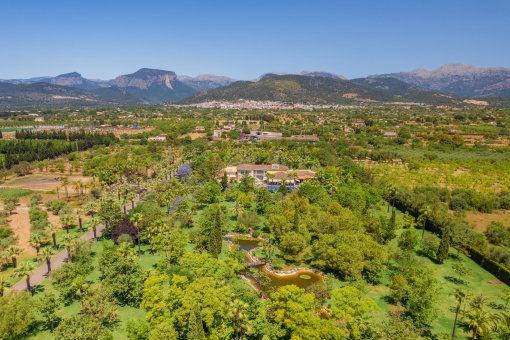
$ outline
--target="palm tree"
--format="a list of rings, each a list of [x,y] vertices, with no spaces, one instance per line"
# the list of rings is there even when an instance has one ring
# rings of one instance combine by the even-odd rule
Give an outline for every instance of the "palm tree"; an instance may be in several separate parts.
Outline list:
[[[48,278],[51,271],[51,264],[50,262],[52,258],[56,256],[56,251],[48,247],[44,248],[43,248],[41,252],[38,255],[38,260],[45,260],[47,264],[48,272]]]
[[[66,204],[68,201],[68,197],[67,186],[69,185],[69,181],[67,177],[61,177],[61,180],[63,187],[64,185],[66,197]]]
[[[464,314],[464,318],[469,327],[473,327],[473,333],[472,340],[476,338],[477,333],[480,328],[483,328],[493,323],[494,318],[492,314],[481,309],[476,309],[476,308]]]
[[[17,265],[16,257],[20,255],[22,253],[21,249],[12,245],[11,245],[5,250],[4,255],[6,257],[10,257],[12,258],[13,268],[16,269]]]
[[[481,310],[483,309],[485,305],[489,303],[489,299],[483,296],[483,294],[478,294],[478,295],[471,299],[470,303],[469,304],[472,309],[477,309]]]
[[[82,222],[82,221],[81,217],[85,215],[86,211],[82,209],[76,209],[76,213],[78,217],[79,223],[80,234],[81,233],[83,233]]]
[[[134,201],[136,198],[136,194],[133,192],[129,192],[126,197],[127,199],[131,201],[132,209],[134,209]]]
[[[227,317],[234,320],[234,328],[235,332],[236,340],[241,340],[243,329],[248,330],[251,328],[249,324],[249,320],[248,315],[243,311],[248,309],[249,305],[245,302],[238,299],[236,299],[229,303],[227,311]]]
[[[496,315],[496,319],[501,322],[500,323],[500,327],[498,327],[497,333],[500,339],[510,339],[510,313],[500,313]],[[0,289],[1,287],[1,280],[0,282]]]
[[[129,202],[129,200],[124,197],[122,197],[119,201],[120,206],[124,209],[123,210],[124,214],[126,214],[126,206]]]
[[[94,215],[90,221],[91,225],[92,223],[94,238],[94,242],[97,243],[97,236],[96,227],[102,224],[103,222],[102,218],[100,216],[96,215],[95,216]]]
[[[465,290],[461,288],[455,288],[453,293],[449,294],[452,296],[456,299],[458,303],[456,311],[456,315],[453,329],[452,338],[453,340],[455,336],[455,332],[457,321],[458,315],[461,307],[462,301],[466,299],[469,295],[470,293]]]
[[[14,271],[13,276],[18,277],[26,277],[27,291],[29,293],[31,289],[30,284],[30,275],[31,275],[36,272],[37,268],[33,262],[29,261],[24,261],[22,262],[21,262],[18,268],[14,269]]]
[[[55,252],[57,250],[56,235],[56,234],[60,229],[61,228],[54,224],[49,224],[45,229],[46,232],[52,234],[53,242],[53,248]]]
[[[426,206],[421,209],[422,214],[424,217],[423,227],[422,232],[422,240],[423,240],[425,228],[427,218],[430,214],[432,210],[431,209],[427,204]]]
[[[287,176],[288,178],[292,180],[293,187],[295,187],[295,181],[298,177],[298,175],[295,171],[294,173],[289,173]]]
[[[63,226],[66,230],[67,234],[69,234],[69,225],[74,222],[74,218],[70,215],[64,215],[60,217],[59,223],[63,225]]]
[[[133,224],[137,230],[138,245],[139,251],[139,261],[141,261],[141,257],[140,240],[140,223],[142,222],[143,218],[143,216],[139,213],[135,213],[130,219],[130,220]]]
[[[98,206],[96,201],[90,201],[86,203],[83,208],[85,210],[93,217],[94,216],[94,212],[97,210]]]
[[[10,283],[7,278],[8,277],[0,277],[0,297],[2,297],[6,289],[10,287]]]
[[[390,183],[388,185],[387,183],[386,189],[391,193],[395,191],[396,190],[396,186],[394,184]],[[388,206],[387,213],[389,213],[390,205],[391,205],[390,200],[391,200],[391,196],[389,194],[388,199]]]
[[[74,235],[66,234],[62,236],[59,241],[60,242],[64,244],[67,250],[67,251],[69,262],[72,262],[71,249],[76,243],[76,236]]]
[[[124,242],[120,244],[121,245],[117,248],[117,252],[124,258],[132,260],[135,256],[134,252],[132,248],[131,243],[125,242]],[[126,261],[125,271],[126,269],[126,275],[128,270],[127,266],[127,262]]]
[[[43,235],[38,232],[34,233],[32,233],[29,238],[29,241],[30,245],[36,249],[36,253],[38,256],[41,245],[46,241],[46,239]]]
[[[276,175],[271,173],[266,173],[266,177],[267,177],[269,181],[270,179],[272,184],[273,181],[276,177]]]
[[[244,212],[244,207],[241,205],[240,205],[238,201],[235,201],[234,206],[233,206],[229,209],[230,213],[235,214],[237,216],[239,216],[240,213]]]

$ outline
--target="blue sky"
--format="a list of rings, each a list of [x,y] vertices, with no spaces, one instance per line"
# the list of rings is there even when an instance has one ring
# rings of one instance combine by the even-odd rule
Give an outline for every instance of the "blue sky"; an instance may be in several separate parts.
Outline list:
[[[446,63],[458,62],[491,67],[510,67],[510,23],[508,19],[510,1],[426,0],[288,1],[284,0],[262,1],[159,1],[149,0],[141,1],[3,0],[0,9],[0,78],[6,79],[56,75],[75,71],[87,78],[111,79],[119,75],[132,73],[143,67],[164,69],[191,76],[208,73],[240,79],[252,79],[266,72],[275,71],[295,73],[305,70],[321,70],[344,75],[349,78],[363,77],[367,75],[411,70],[416,68],[435,69]]]

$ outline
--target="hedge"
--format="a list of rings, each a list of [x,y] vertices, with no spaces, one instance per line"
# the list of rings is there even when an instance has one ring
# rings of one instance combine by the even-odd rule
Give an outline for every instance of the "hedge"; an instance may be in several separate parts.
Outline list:
[[[477,263],[485,269],[490,273],[498,278],[502,282],[507,283],[505,284],[510,285],[510,270],[500,264],[499,263],[489,259],[486,259],[483,254],[479,251],[473,248],[469,248],[469,252],[471,259]]]

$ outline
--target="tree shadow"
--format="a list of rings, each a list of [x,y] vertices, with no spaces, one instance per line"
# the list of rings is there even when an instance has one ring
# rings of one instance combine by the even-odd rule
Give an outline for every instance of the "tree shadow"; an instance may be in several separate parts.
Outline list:
[[[45,289],[42,285],[38,285],[34,287],[31,290],[32,296],[36,294],[43,293]]]
[[[444,279],[455,284],[466,284],[466,285],[470,282],[451,276],[445,276]]]
[[[499,303],[491,302],[487,305],[491,308],[494,309],[502,310],[504,309],[504,305]]]

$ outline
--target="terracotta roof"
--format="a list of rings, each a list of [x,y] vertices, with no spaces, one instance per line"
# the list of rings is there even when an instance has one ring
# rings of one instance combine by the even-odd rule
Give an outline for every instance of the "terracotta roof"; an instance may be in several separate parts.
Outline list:
[[[261,165],[245,164],[241,164],[237,166],[237,170],[257,170],[276,171],[287,171],[289,168],[286,166],[280,165],[278,169],[274,169],[271,165]]]

